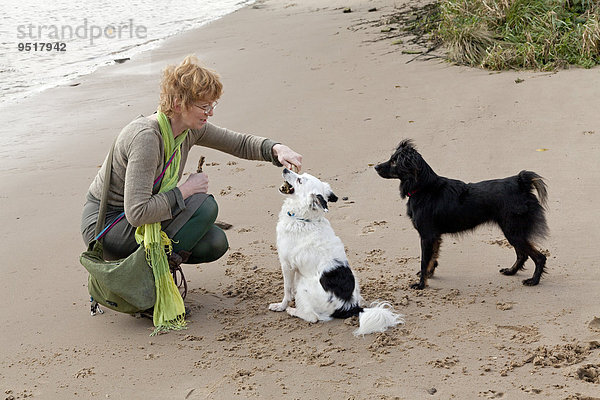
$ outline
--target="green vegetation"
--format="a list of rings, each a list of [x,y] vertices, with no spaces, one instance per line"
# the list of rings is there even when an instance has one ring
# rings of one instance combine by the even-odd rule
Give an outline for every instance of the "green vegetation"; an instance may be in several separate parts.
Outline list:
[[[439,41],[448,51],[447,55],[450,60],[463,64],[497,70],[516,68],[547,70],[577,65],[587,68],[600,64],[600,0],[438,0],[433,9],[429,6],[414,20],[405,29],[420,31],[424,29],[433,39]]]

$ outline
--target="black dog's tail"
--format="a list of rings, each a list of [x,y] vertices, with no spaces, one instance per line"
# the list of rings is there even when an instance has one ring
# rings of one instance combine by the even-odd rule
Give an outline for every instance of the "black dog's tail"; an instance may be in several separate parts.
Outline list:
[[[519,184],[524,190],[529,191],[533,188],[535,188],[538,194],[539,201],[545,209],[547,205],[547,186],[542,177],[536,173],[531,171],[523,170],[518,174],[518,178]]]

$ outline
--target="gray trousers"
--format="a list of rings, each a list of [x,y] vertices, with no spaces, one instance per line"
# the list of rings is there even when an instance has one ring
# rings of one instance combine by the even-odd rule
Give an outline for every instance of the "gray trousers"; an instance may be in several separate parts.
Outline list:
[[[129,224],[126,218],[123,218],[105,234],[102,240],[104,255],[105,260],[114,260],[124,258],[133,253],[139,246],[135,239],[135,232],[136,228]],[[172,218],[161,223],[163,231],[171,238],[176,234],[210,195],[206,194],[195,194],[185,200],[185,208]],[[96,227],[99,211],[100,201],[88,193],[86,201],[83,210],[81,224],[81,233],[86,247],[94,240]],[[111,223],[123,212],[123,208],[112,207],[108,204],[107,209],[106,218],[103,227]]]

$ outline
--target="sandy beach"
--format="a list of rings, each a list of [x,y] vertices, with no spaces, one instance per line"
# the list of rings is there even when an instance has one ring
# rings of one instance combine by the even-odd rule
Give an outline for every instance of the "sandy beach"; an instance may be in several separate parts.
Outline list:
[[[405,52],[411,46],[381,39],[381,22],[403,3],[378,0],[318,1],[263,0],[198,29],[173,37],[159,47],[122,64],[105,67],[66,86],[54,88],[0,110],[4,125],[0,155],[0,218],[2,222],[0,284],[0,395],[7,399],[479,399],[600,399],[600,263],[596,246],[600,241],[600,156],[600,70],[568,69],[554,73],[525,71],[495,72],[453,65],[439,59],[423,60]],[[192,52],[222,76],[225,92],[211,121],[218,125],[279,140],[304,155],[304,170],[328,182],[341,200],[331,205],[328,219],[345,245],[366,301],[387,300],[405,316],[406,324],[384,333],[355,338],[355,319],[312,324],[267,310],[267,304],[281,300],[283,287],[275,240],[275,227],[283,199],[276,189],[282,184],[281,170],[267,163],[242,160],[208,149],[194,148],[185,171],[193,172],[200,156],[205,155],[211,190],[220,206],[219,219],[234,225],[228,232],[230,251],[217,262],[185,268],[190,291],[185,303],[193,310],[187,330],[151,337],[152,321],[110,311],[90,317],[86,272],[77,259],[84,248],[79,231],[81,211],[89,185],[120,129],[140,114],[151,114],[157,106],[161,70]],[[398,192],[398,182],[379,178],[372,165],[385,160],[403,138],[413,138],[420,152],[438,174],[470,182],[513,175],[526,168],[545,177],[549,190],[548,219],[551,235],[539,245],[548,257],[548,272],[537,287],[526,287],[520,282],[533,274],[533,263],[511,278],[497,272],[512,265],[515,255],[498,228],[487,226],[465,236],[444,239],[438,270],[424,291],[410,289],[419,267],[419,238],[406,215],[406,207]]]

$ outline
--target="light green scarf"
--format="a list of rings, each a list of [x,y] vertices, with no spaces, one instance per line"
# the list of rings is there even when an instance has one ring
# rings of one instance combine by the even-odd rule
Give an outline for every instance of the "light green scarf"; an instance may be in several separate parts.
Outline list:
[[[156,292],[156,302],[154,306],[153,321],[155,328],[152,336],[164,331],[186,329],[184,302],[174,282],[169,269],[167,254],[171,254],[172,250],[171,240],[161,229],[161,223],[157,222],[138,227],[135,234],[135,239],[139,244],[143,243],[146,251],[146,257],[153,270]],[[174,188],[178,184],[181,155],[181,144],[187,135],[188,131],[174,138],[170,123],[166,115],[158,110],[157,115],[164,146],[165,165],[175,150],[176,153],[171,163],[165,172],[160,186],[159,193],[165,192]]]

